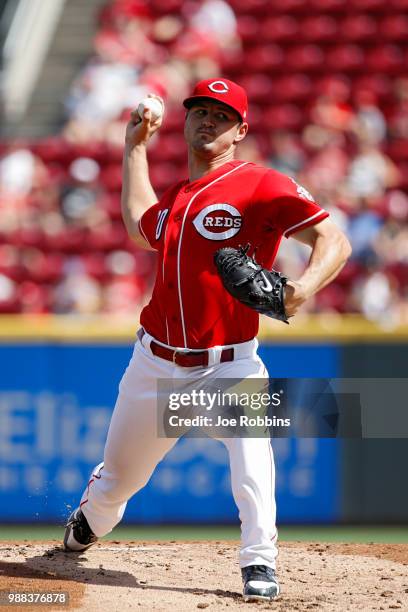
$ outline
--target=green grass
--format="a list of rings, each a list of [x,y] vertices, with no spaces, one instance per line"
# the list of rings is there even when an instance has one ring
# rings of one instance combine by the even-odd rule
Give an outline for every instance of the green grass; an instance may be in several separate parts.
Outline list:
[[[283,526],[279,528],[279,537],[281,541],[362,542],[397,543],[403,543],[408,544],[408,526],[311,526]],[[238,540],[240,536],[239,528],[231,526],[120,526],[103,539],[110,540],[160,540],[164,541],[181,540]],[[61,540],[63,533],[63,527],[42,525],[0,525],[0,540],[11,540],[15,541],[30,540],[47,540],[56,539]]]

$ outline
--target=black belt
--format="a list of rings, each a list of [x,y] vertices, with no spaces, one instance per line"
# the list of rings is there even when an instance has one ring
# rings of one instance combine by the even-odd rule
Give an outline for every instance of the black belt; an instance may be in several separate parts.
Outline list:
[[[150,349],[153,354],[161,358],[174,363],[182,367],[187,367],[208,366],[209,362],[209,350],[194,351],[188,350],[177,351],[161,345],[151,339],[150,345]],[[220,363],[232,361],[234,358],[234,348],[226,348],[221,351],[220,359]],[[138,337],[141,340],[145,334],[145,330],[141,329],[138,332]]]

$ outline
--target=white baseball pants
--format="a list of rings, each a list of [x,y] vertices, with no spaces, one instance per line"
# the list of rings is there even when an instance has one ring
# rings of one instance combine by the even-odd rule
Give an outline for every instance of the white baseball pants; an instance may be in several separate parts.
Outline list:
[[[193,379],[218,378],[265,378],[269,375],[257,352],[258,343],[256,339],[234,346],[236,359],[230,362],[219,363],[220,348],[211,349],[210,362],[215,364],[204,367],[181,367],[153,355],[149,347],[152,337],[146,333],[141,340],[137,340],[132,357],[119,386],[119,393],[112,417],[105,447],[103,462],[94,469],[81,499],[81,508],[93,532],[100,538],[110,532],[122,519],[128,500],[147,483],[157,465],[174,445],[177,440],[173,438],[159,438],[157,434],[157,379],[185,378],[187,383]],[[239,513],[241,524],[241,538],[240,567],[259,564],[274,568],[277,555],[277,543],[275,490],[275,472],[273,454],[269,438],[222,438],[222,442],[228,450],[230,464],[232,491]]]

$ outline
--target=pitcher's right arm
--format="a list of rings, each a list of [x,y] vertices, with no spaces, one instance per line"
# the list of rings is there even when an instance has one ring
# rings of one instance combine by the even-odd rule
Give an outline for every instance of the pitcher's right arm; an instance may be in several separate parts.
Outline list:
[[[159,201],[150,182],[148,169],[147,150],[147,143],[163,122],[161,117],[152,122],[151,110],[145,109],[142,121],[136,109],[131,114],[131,118],[127,126],[122,169],[122,182],[121,205],[122,217],[129,236],[142,248],[152,249],[139,230],[139,220],[147,209]],[[151,96],[162,100],[157,96],[151,95]]]

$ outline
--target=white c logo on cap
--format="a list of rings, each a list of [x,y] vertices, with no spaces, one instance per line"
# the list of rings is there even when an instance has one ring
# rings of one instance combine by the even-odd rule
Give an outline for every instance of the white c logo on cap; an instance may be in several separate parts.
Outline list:
[[[230,90],[229,89],[228,85],[223,81],[219,80],[213,82],[208,85],[208,88],[215,93],[226,93]]]

